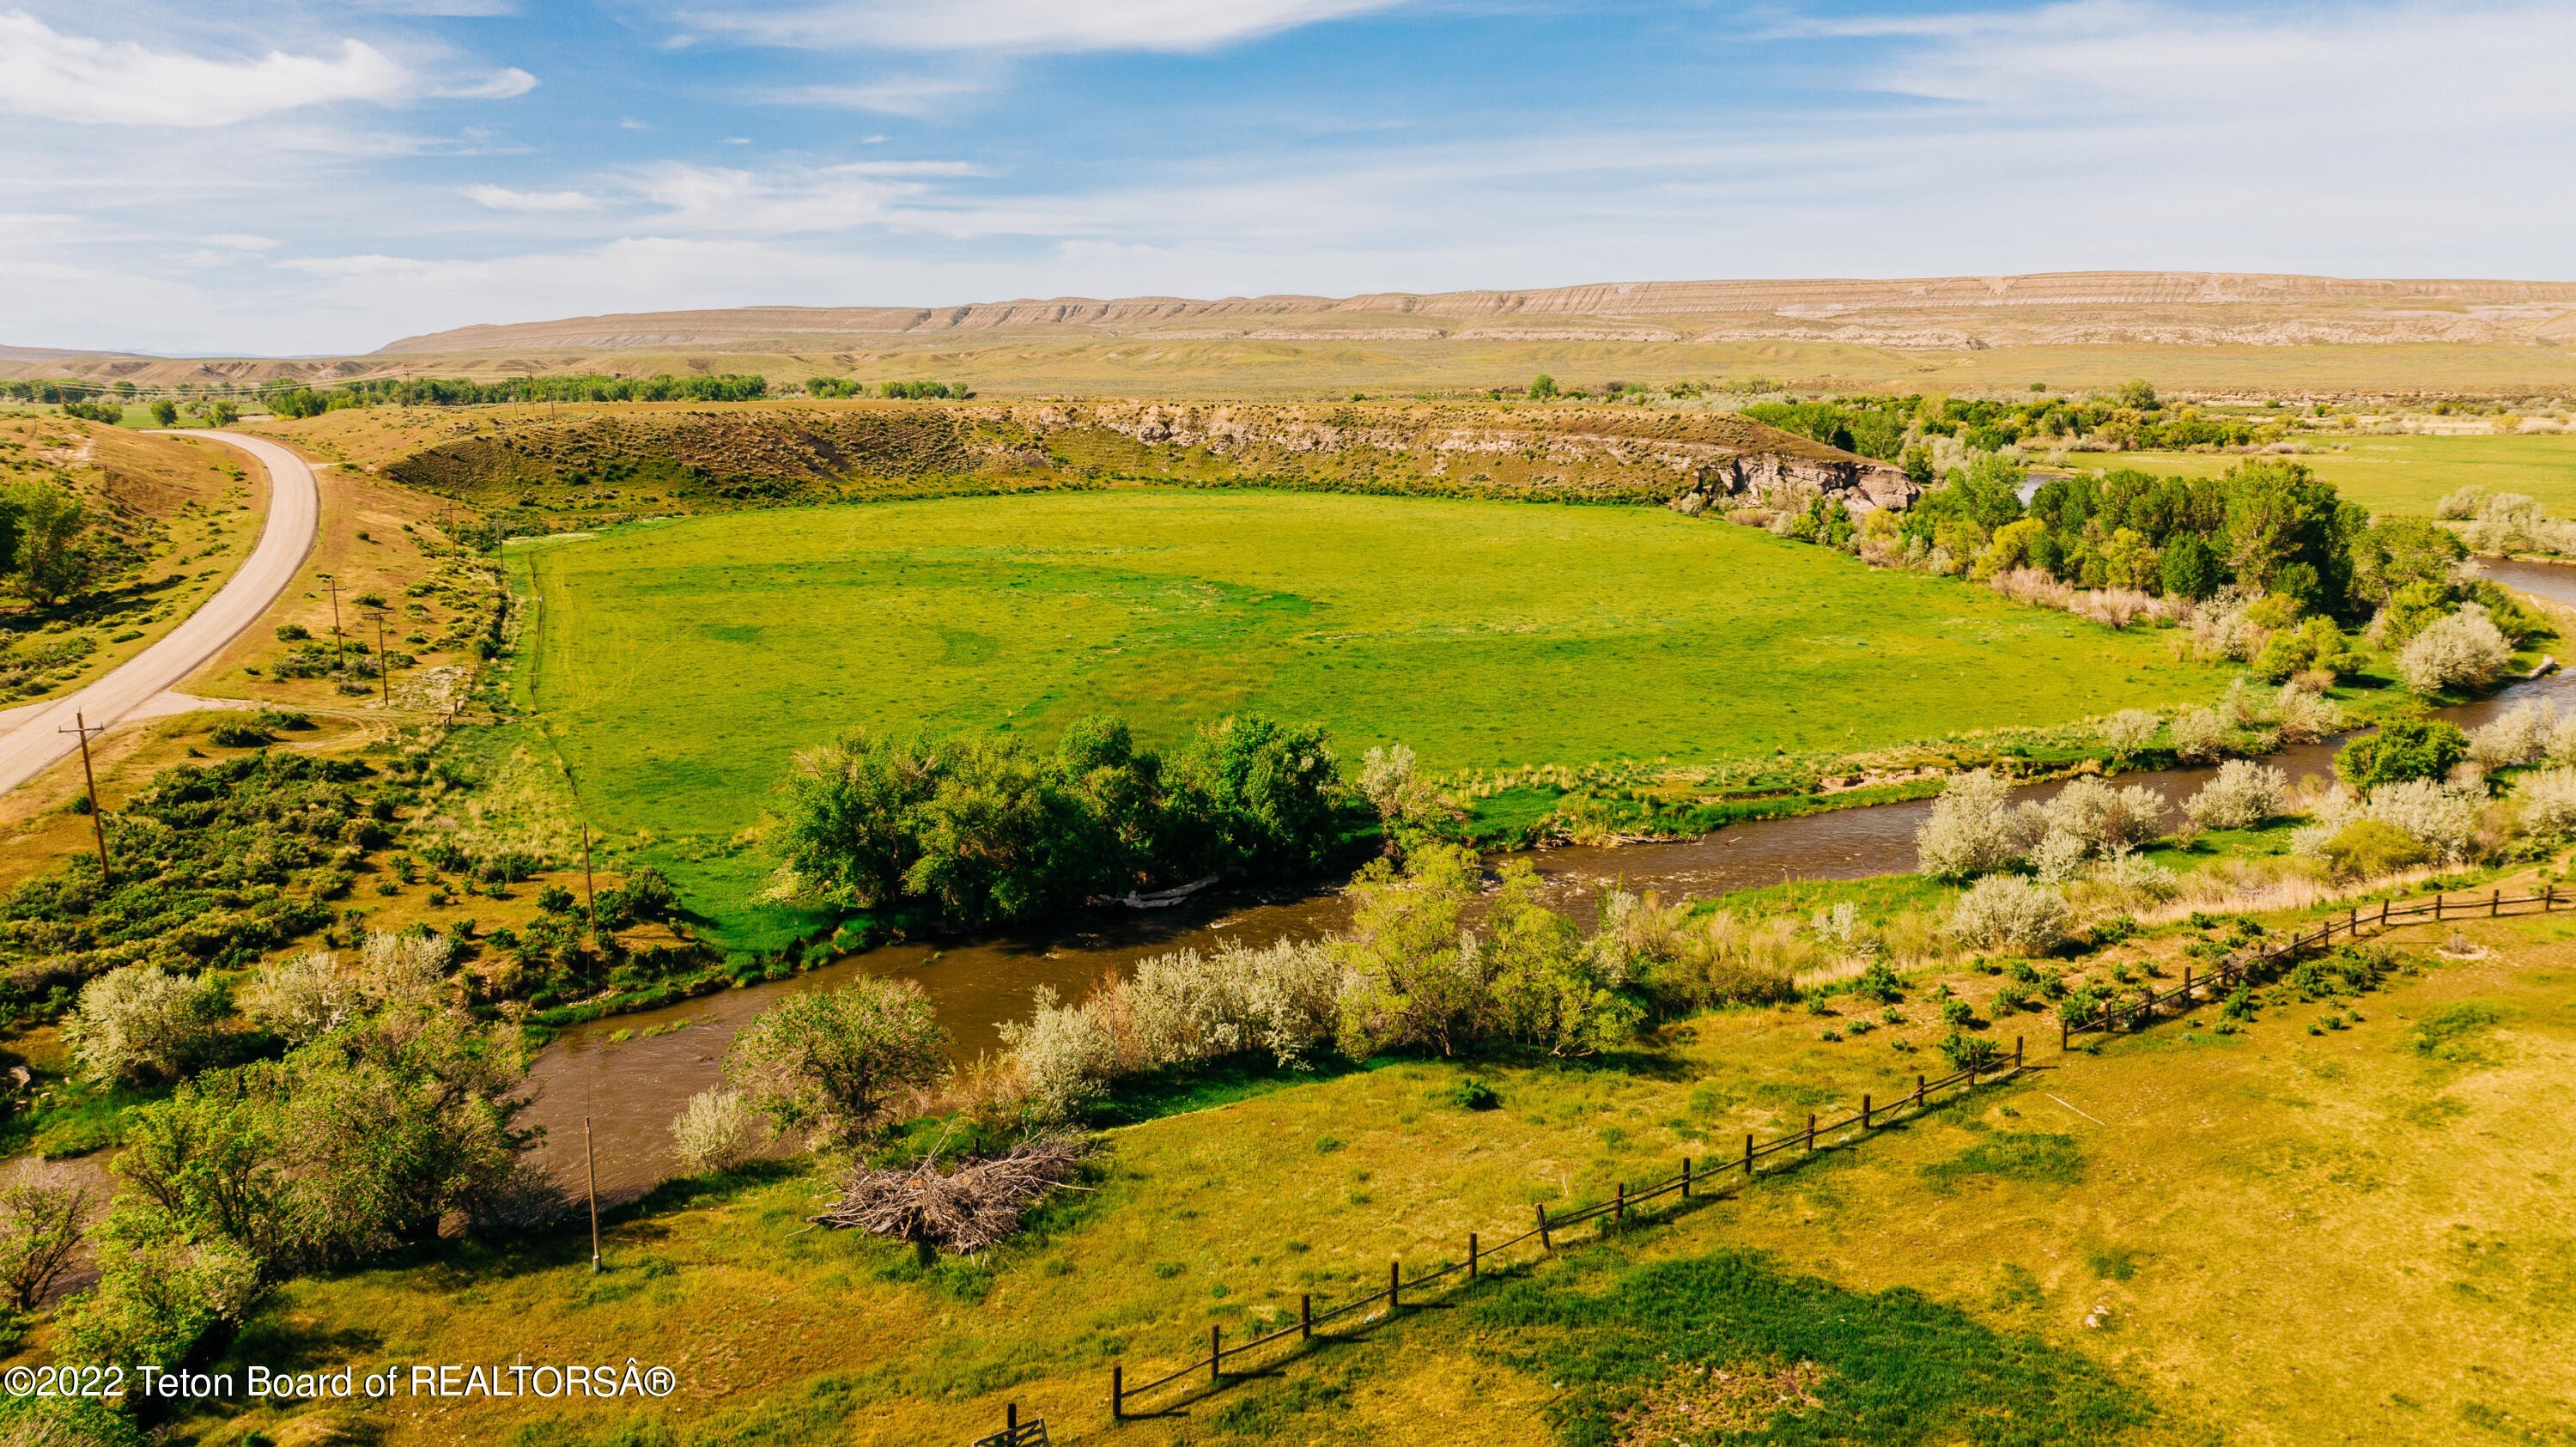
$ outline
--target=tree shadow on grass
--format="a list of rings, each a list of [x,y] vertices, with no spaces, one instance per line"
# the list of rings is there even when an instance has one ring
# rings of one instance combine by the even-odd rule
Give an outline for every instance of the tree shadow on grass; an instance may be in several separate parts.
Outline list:
[[[2014,1446],[2114,1440],[2151,1420],[2154,1409],[2141,1393],[2086,1356],[2028,1336],[2000,1332],[1910,1289],[1860,1293],[1817,1278],[1787,1276],[1754,1252],[1724,1251],[1695,1259],[1631,1265],[1605,1256],[1579,1263],[1573,1276],[1554,1274],[1503,1283],[1471,1309],[1470,1325],[1503,1333],[1513,1365],[1564,1387],[1548,1413],[1568,1447],[1608,1447],[1624,1429],[1619,1418],[1659,1391],[1690,1391],[1693,1373],[1811,1363],[1825,1371],[1810,1405],[1773,1417],[1730,1441],[1907,1443],[1966,1441]]]

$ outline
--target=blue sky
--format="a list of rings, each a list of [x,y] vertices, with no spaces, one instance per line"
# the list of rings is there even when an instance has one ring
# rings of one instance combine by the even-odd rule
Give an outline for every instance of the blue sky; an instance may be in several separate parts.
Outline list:
[[[1547,0],[789,0],[0,0],[0,342],[183,352],[338,353],[467,322],[749,303],[934,305],[1027,296],[1434,290],[1696,277],[1979,274],[2103,267],[2570,279],[2576,7],[2560,5],[2057,3],[1551,3]]]

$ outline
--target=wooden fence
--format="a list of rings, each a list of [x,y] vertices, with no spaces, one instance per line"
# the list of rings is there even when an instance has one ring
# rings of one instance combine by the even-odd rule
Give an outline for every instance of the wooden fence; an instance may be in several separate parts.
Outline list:
[[[1811,1113],[1804,1128],[1766,1142],[1748,1133],[1741,1156],[1698,1162],[1684,1156],[1679,1173],[1633,1190],[1622,1181],[1611,1198],[1552,1216],[1544,1202],[1534,1205],[1534,1223],[1505,1239],[1486,1245],[1478,1232],[1467,1233],[1464,1259],[1407,1280],[1399,1260],[1391,1260],[1385,1288],[1319,1312],[1311,1295],[1301,1295],[1296,1323],[1229,1345],[1220,1326],[1211,1324],[1204,1353],[1151,1380],[1130,1384],[1122,1363],[1113,1365],[1109,1387],[1112,1421],[1127,1419],[1135,1401],[1186,1381],[1211,1390],[1246,1372],[1240,1365],[1230,1374],[1227,1363],[1287,1343],[1269,1364],[1274,1366],[1303,1350],[1331,1325],[1383,1303],[1384,1316],[1364,1318],[1360,1325],[1401,1315],[1408,1295],[1445,1283],[1453,1290],[1477,1283],[1496,1259],[1534,1243],[1541,1256],[1553,1250],[1556,1233],[1593,1221],[1624,1223],[1631,1212],[1668,1195],[1688,1201],[1695,1189],[1711,1196],[1754,1179],[1763,1160],[1788,1151],[1805,1154],[1852,1139],[1929,1107],[1933,1094],[2008,1079],[2023,1069],[2023,1041],[2017,1037],[2012,1054],[1932,1080],[1918,1073],[1916,1088],[1883,1105],[1865,1093],[1857,1109],[1837,1120],[1823,1121]],[[1859,1136],[1842,1135],[1857,1126]]]
[[[2293,935],[2290,939],[2226,959],[2205,975],[2196,976],[2186,963],[2182,984],[2163,992],[2146,985],[2128,1002],[2107,1002],[2090,1016],[2061,1020],[2061,1051],[2070,1047],[2075,1033],[2141,1028],[2154,1021],[2159,1011],[2178,1002],[2185,1011],[2199,1001],[2199,992],[2229,989],[2244,983],[2257,972],[2342,938],[2358,938],[2365,929],[2382,929],[2411,923],[2498,917],[2510,913],[2548,913],[2558,906],[2553,882],[2541,894],[2507,898],[2497,888],[2484,897],[2451,902],[2442,894],[2402,907],[2383,900],[2374,912],[2351,906],[2343,919],[2329,919],[2315,931]]]

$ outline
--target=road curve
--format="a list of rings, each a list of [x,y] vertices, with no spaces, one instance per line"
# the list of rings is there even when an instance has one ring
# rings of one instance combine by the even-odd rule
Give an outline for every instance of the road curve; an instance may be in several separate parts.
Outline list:
[[[261,439],[218,431],[191,431],[186,434],[221,442],[245,451],[265,467],[270,479],[269,507],[259,539],[248,557],[219,591],[169,633],[117,668],[71,695],[20,713],[0,740],[0,793],[16,788],[77,748],[76,735],[68,732],[78,715],[93,729],[118,722],[161,693],[174,688],[261,617],[291,583],[317,538],[319,489],[311,468],[285,448]]]

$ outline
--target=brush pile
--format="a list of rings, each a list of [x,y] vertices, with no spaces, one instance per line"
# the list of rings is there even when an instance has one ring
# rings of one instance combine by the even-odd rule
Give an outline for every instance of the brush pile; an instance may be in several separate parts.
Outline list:
[[[941,1170],[935,1152],[908,1168],[854,1168],[839,1198],[813,1221],[835,1228],[854,1229],[913,1244],[921,1250],[969,1254],[990,1250],[1016,1232],[1027,1211],[1045,1195],[1072,1182],[1090,1145],[1077,1135],[1059,1133],[1028,1138],[1002,1155],[967,1161],[948,1171]]]

